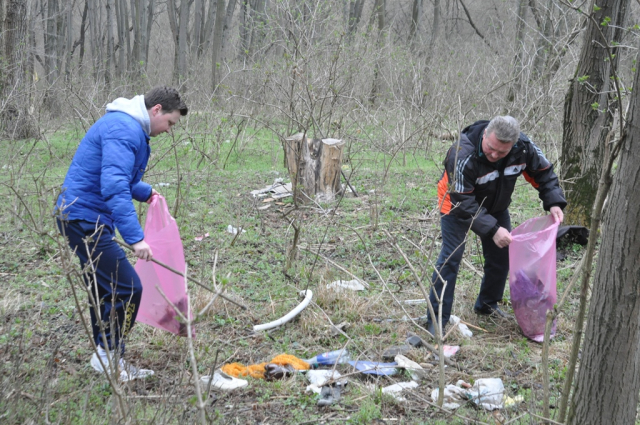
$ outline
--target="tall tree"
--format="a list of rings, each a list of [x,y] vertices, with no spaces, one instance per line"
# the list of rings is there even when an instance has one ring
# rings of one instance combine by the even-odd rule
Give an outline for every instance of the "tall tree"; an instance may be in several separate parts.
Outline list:
[[[4,42],[2,56],[7,66],[0,64],[4,68],[0,76],[0,99],[2,99],[2,108],[0,108],[0,130],[9,137],[13,139],[19,139],[31,137],[37,132],[33,121],[28,112],[31,101],[31,86],[32,76],[29,66],[29,43],[27,27],[28,14],[27,9],[27,0],[7,0],[6,7],[3,38]]]
[[[513,102],[520,91],[524,68],[523,57],[525,53],[524,37],[525,33],[524,31],[527,15],[527,0],[518,0],[517,3],[515,44],[516,42],[515,51],[516,51],[513,64],[512,73],[512,77],[507,96],[508,102]]]
[[[640,94],[635,89],[631,95],[629,112],[621,145],[618,166],[608,198],[608,206],[605,214],[598,260],[593,284],[592,297],[581,360],[567,424],[573,425],[626,424],[636,423],[638,399],[640,388],[640,357],[637,350],[640,345],[640,297],[638,296],[640,275],[640,210],[632,205],[640,205],[640,192],[636,189],[640,181]],[[640,72],[636,71],[633,87],[640,88]]]
[[[620,109],[616,94],[612,90],[612,80],[618,61],[617,49],[615,45],[621,41],[629,0],[601,0],[593,9],[584,38],[582,50],[575,75],[571,81],[565,100],[563,134],[561,178],[565,181],[568,205],[565,214],[567,223],[589,226],[591,209],[593,204],[603,163],[602,159],[605,140],[612,124],[616,112]],[[613,53],[613,59],[608,56]]]
[[[214,33],[212,45],[212,92],[214,92],[219,82],[221,65],[219,61],[221,58],[221,52],[225,14],[225,0],[217,0],[216,18],[214,28]]]
[[[182,90],[188,77],[187,72],[187,42],[189,19],[189,14],[191,2],[188,0],[181,0],[179,6],[177,7],[174,0],[167,0],[170,26],[173,35],[174,43],[174,59],[173,78],[174,84],[178,85]]]

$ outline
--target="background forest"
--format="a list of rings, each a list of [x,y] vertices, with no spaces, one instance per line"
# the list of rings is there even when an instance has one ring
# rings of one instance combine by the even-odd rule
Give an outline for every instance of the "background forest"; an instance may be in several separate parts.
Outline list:
[[[12,423],[200,422],[237,423],[372,423],[539,423],[546,417],[557,423],[634,423],[640,387],[640,358],[634,355],[640,340],[640,306],[635,297],[640,279],[637,204],[639,114],[635,112],[640,3],[629,0],[577,1],[545,0],[0,0],[0,193],[5,201],[0,208],[0,277],[4,291],[0,298],[0,420]],[[471,234],[456,300],[456,314],[484,329],[470,341],[452,333],[446,343],[462,345],[461,352],[445,372],[427,349],[413,355],[434,367],[433,376],[402,403],[373,389],[393,382],[353,380],[341,404],[320,410],[300,377],[273,383],[254,381],[246,392],[201,392],[193,378],[231,360],[254,364],[284,351],[303,358],[345,346],[360,357],[377,359],[386,347],[402,343],[411,332],[427,339],[422,329],[400,319],[424,315],[424,306],[403,306],[402,300],[422,298],[439,245],[436,187],[444,154],[464,126],[500,114],[510,114],[554,163],[569,201],[566,223],[587,226],[593,235],[587,248],[570,245],[558,267],[558,294],[567,293],[558,309],[558,336],[544,347],[524,339],[515,323],[477,319],[470,308],[478,287],[483,261],[478,240]],[[198,322],[195,346],[142,325],[137,327],[128,350],[154,368],[160,378],[130,386],[110,386],[86,367],[91,351],[79,319],[86,312],[73,295],[83,287],[65,257],[50,213],[73,152],[83,135],[114,98],[142,94],[157,84],[178,87],[191,111],[170,134],[152,140],[152,158],[145,179],[166,196],[181,231],[189,269],[201,281],[217,284],[250,308],[251,314],[221,300]],[[343,170],[353,189],[332,203],[263,202],[249,193],[287,175],[284,157],[284,139],[300,131],[311,137],[344,139]],[[511,410],[491,413],[466,406],[453,413],[438,408],[429,396],[439,384],[501,376],[510,396],[522,396],[525,401]],[[264,335],[251,332],[251,326],[280,317],[298,303],[297,292],[308,287],[317,293],[312,307],[293,323]],[[512,210],[514,226],[543,212],[535,192],[523,182],[517,189]],[[353,296],[326,291],[326,283],[355,276],[371,283],[364,295]],[[211,295],[195,286],[191,295],[197,311],[207,305]],[[574,368],[583,332],[582,361],[589,358],[589,368]],[[228,224],[248,230],[235,236],[226,233]],[[331,325],[347,321],[349,327],[332,334]],[[139,207],[142,223],[147,206]]]

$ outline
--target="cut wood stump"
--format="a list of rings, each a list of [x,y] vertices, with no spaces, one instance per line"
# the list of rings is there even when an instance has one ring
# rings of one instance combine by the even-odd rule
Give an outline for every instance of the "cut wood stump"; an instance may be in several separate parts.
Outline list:
[[[334,200],[336,195],[342,191],[340,182],[342,155],[344,143],[342,140],[329,138],[321,139],[304,138],[304,133],[298,133],[285,139],[285,148],[286,161],[291,180],[296,201],[304,203],[310,199],[315,199],[319,201],[329,201]]]

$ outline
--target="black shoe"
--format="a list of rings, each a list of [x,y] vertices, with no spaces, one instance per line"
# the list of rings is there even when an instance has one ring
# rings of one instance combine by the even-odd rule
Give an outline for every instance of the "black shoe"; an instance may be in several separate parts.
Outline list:
[[[425,327],[427,330],[433,337],[434,339],[436,336],[436,332],[434,324],[430,321],[428,321]],[[448,322],[443,324],[442,329],[443,334],[441,335],[444,336],[445,334],[445,329],[448,323]]]
[[[494,307],[490,306],[485,306],[484,308],[480,309],[474,308],[475,313],[481,315],[489,315],[501,318],[508,319],[512,317],[510,315],[506,313],[497,306]]]

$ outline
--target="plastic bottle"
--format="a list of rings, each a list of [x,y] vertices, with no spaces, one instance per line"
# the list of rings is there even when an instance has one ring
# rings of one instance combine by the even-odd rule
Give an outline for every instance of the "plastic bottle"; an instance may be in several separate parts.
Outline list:
[[[310,359],[304,360],[312,366],[325,365],[344,364],[351,360],[349,353],[346,349],[342,349],[319,354]]]

